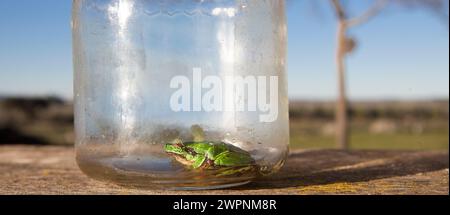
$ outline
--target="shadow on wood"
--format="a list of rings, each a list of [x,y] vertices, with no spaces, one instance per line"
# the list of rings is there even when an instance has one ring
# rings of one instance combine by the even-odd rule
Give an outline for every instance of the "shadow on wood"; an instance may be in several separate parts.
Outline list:
[[[447,152],[425,152],[371,151],[357,151],[349,152],[334,150],[322,150],[320,151],[307,151],[291,154],[286,164],[278,174],[263,178],[255,182],[243,187],[237,188],[238,190],[247,189],[259,189],[299,187],[315,185],[322,185],[338,183],[349,183],[371,181],[371,180],[418,174],[441,170],[449,167],[449,158]]]

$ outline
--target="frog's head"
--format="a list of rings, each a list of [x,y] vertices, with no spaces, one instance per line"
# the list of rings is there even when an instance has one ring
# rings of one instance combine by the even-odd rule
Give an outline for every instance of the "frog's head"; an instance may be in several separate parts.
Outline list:
[[[187,153],[186,148],[181,139],[177,138],[178,139],[175,139],[170,143],[164,145],[164,148],[165,152],[166,152],[173,155],[178,156],[186,157]]]
[[[165,144],[164,149],[166,152],[171,153],[177,155],[183,156],[186,152],[184,149],[184,146],[182,144],[176,143],[178,144]]]
[[[183,144],[179,143],[175,143],[177,144],[165,144],[164,149],[167,153],[171,155],[179,162],[187,166],[190,166],[194,164],[196,157],[194,154],[192,154],[190,150],[186,150],[186,148]]]

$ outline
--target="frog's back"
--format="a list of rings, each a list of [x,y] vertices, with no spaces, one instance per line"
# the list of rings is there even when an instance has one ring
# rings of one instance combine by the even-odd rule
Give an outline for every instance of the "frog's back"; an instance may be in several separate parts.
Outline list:
[[[232,152],[244,154],[248,155],[250,154],[246,151],[241,149],[233,145],[222,142],[204,141],[200,142],[188,142],[184,143],[185,146],[190,149],[199,154],[208,154],[210,158],[213,158],[223,152],[229,151]]]
[[[201,141],[203,142],[188,142],[183,144],[188,148],[192,150],[196,153],[200,154],[204,154],[214,146],[214,144],[209,142]]]

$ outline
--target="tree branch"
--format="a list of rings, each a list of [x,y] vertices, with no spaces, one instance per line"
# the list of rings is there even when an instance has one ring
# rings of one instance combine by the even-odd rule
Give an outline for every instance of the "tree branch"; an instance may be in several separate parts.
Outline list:
[[[347,20],[347,26],[349,27],[353,27],[367,22],[372,18],[377,15],[385,8],[389,1],[390,0],[377,0],[368,10],[361,15],[357,17]]]
[[[347,17],[345,16],[347,16],[345,11],[340,2],[340,0],[331,0],[332,5],[333,5],[336,12],[337,18],[341,21],[346,21]]]

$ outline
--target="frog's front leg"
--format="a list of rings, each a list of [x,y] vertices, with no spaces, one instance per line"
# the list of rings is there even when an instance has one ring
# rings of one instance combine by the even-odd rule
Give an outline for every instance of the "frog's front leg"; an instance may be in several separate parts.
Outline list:
[[[200,168],[206,160],[206,156],[199,154],[195,156],[194,157],[194,161],[192,165],[193,168],[196,169]]]

